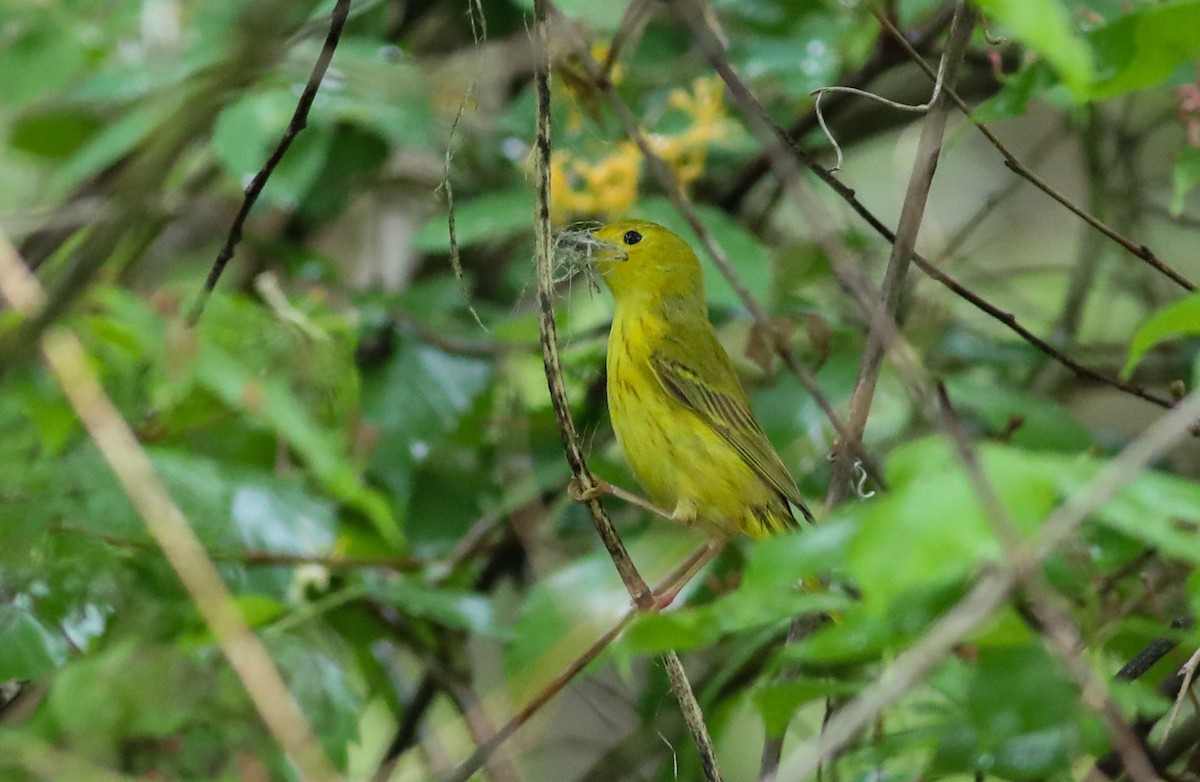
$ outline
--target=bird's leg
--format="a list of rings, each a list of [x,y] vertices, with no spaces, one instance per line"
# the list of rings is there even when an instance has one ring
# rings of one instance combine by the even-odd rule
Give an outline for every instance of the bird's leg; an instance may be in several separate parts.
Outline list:
[[[650,512],[672,521],[680,521],[680,519],[647,500],[618,486],[592,475],[593,486],[589,489],[583,489],[577,479],[572,479],[568,487],[568,492],[575,501],[585,502],[606,495],[611,495]]]
[[[717,555],[723,550],[726,539],[708,541],[694,551],[662,580],[653,592],[653,608],[658,611],[667,608],[675,599],[684,586]]]

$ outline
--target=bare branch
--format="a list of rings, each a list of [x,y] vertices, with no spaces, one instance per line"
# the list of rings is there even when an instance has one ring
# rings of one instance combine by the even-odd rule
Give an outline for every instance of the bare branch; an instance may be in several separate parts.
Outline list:
[[[538,288],[539,332],[543,348],[543,362],[549,392],[574,482],[583,491],[593,523],[638,611],[652,610],[656,604],[652,594],[630,558],[624,545],[596,496],[596,483],[587,467],[572,416],[563,381],[558,349],[552,297],[553,293],[552,240],[550,220],[551,98],[549,82],[550,58],[548,27],[549,0],[535,0],[535,47],[538,53],[535,70],[537,106],[535,158],[535,260]],[[664,661],[672,675],[672,688],[691,730],[709,782],[719,782],[720,778],[712,743],[700,714],[701,709],[690,686],[681,686],[677,680],[682,674],[682,666],[674,652],[666,652]],[[504,729],[500,729],[489,753],[503,740]]]
[[[926,116],[882,288],[882,306],[874,308],[866,348],[852,397],[848,423],[851,439],[840,445],[826,503],[831,508],[842,500],[849,485],[854,451],[848,444],[861,441],[869,414],[892,327],[895,321],[909,266],[940,154],[943,135],[951,108],[944,95],[931,101],[932,107]],[[948,44],[938,71],[940,85],[944,85],[947,93],[952,90],[974,27],[976,15],[970,5],[960,3],[951,27]]]
[[[1187,291],[1195,291],[1195,285],[1177,271],[1162,261],[1148,246],[1131,241],[1064,196],[1020,162],[1006,146],[982,123],[970,117],[971,109],[954,91],[949,85],[947,91],[950,98],[1002,156],[1007,167],[1015,173],[1025,179],[1104,235]],[[909,53],[913,60],[932,78],[936,78],[936,74],[912,47],[886,16],[877,13],[876,18]]]
[[[200,318],[208,299],[241,240],[245,221],[273,172],[283,158],[294,139],[307,125],[308,114],[336,49],[350,9],[351,0],[338,0],[331,15],[328,34],[297,104],[295,111],[280,141],[262,168],[255,175],[245,190],[243,201],[231,226],[225,242],[207,276],[203,288],[188,317],[188,322],[194,325]]]

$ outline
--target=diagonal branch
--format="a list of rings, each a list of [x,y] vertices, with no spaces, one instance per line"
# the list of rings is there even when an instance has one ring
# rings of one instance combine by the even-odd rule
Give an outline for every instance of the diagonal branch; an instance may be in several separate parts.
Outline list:
[[[892,326],[895,322],[909,267],[941,149],[943,136],[951,108],[947,94],[954,85],[977,18],[972,7],[960,2],[952,25],[946,50],[939,70],[941,82],[947,88],[935,98],[925,119],[882,288],[882,306],[874,308],[866,348],[852,397],[848,423],[851,439],[842,443],[839,449],[826,503],[831,507],[837,505],[845,495],[853,467],[852,444],[861,441],[870,411]]]
[[[1128,482],[1188,434],[1188,429],[1200,413],[1200,392],[1193,392],[1151,425],[1044,521],[1039,537],[1020,546],[1005,564],[982,577],[968,594],[944,614],[918,641],[897,657],[872,686],[862,692],[828,721],[823,732],[800,748],[781,769],[780,778],[809,779],[821,764],[848,744],[863,729],[869,727],[883,710],[914,686],[962,640],[1002,606],[1009,596],[1051,553],[1072,537],[1085,518],[1109,500]]]
[[[594,493],[598,486],[587,468],[574,424],[562,378],[562,370],[558,352],[553,305],[552,244],[550,221],[551,98],[549,81],[550,67],[550,52],[548,36],[548,8],[551,0],[535,0],[535,47],[538,53],[535,74],[537,114],[535,165],[536,196],[535,209],[535,258],[538,287],[539,332],[543,347],[543,361],[548,387],[567,458],[575,481],[585,494]],[[638,610],[652,610],[655,605],[654,597],[630,558],[624,545],[598,499],[593,496],[585,501],[596,528]],[[707,780],[717,782],[721,779],[712,743],[701,715],[701,708],[683,673],[681,663],[673,650],[663,654],[664,662],[671,674],[671,684],[701,756]]]
[[[697,45],[723,80],[744,115],[768,128],[777,142],[762,141],[768,160],[777,178],[788,188],[795,187],[795,200],[811,214],[825,211],[815,199],[807,194],[808,189],[800,178],[792,175],[795,163],[788,150],[815,175],[832,189],[861,218],[875,231],[889,242],[895,242],[897,236],[857,198],[855,191],[822,166],[775,123],[731,67],[722,47],[711,31],[691,14],[679,16],[687,24]],[[990,302],[914,251],[911,256],[912,262],[924,273],[992,318],[1003,324],[1038,350],[1069,369],[1078,376],[1088,378],[1137,397],[1163,408],[1171,408],[1172,399],[1151,392],[1139,385],[1122,381],[1112,375],[1081,364],[1036,335],[1018,321],[1015,315]],[[868,285],[844,281],[867,313],[873,312],[875,296],[867,291]],[[821,240],[820,221],[811,220]],[[833,252],[826,246],[832,260],[841,253]],[[837,430],[847,440],[844,426]]]
[[[245,190],[243,201],[228,233],[226,240],[212,266],[199,296],[188,316],[188,322],[194,325],[202,315],[205,306],[242,237],[245,221],[273,172],[281,161],[295,138],[307,125],[308,114],[336,49],[350,9],[351,0],[338,0],[331,14],[328,34],[311,72],[288,126],[276,147],[262,168],[255,175]]]
[[[1023,164],[1016,157],[996,136],[986,125],[970,117],[971,109],[954,91],[951,85],[947,85],[947,92],[950,99],[1003,157],[1006,166],[1016,174],[1022,177],[1131,254],[1144,262],[1189,292],[1196,290],[1195,285],[1177,271],[1164,262],[1146,245],[1133,242],[1060,193]],[[914,61],[932,77],[936,74],[885,15],[876,13],[876,18],[906,50]]]

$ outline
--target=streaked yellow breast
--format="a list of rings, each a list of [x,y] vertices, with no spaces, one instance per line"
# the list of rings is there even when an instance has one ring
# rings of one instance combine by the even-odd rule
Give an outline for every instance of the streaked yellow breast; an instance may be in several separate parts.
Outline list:
[[[709,534],[723,538],[738,530],[757,538],[785,525],[780,515],[788,512],[780,499],[729,444],[701,418],[669,394],[656,377],[649,360],[657,340],[669,326],[661,320],[618,306],[609,340],[607,360],[607,389],[611,423],[630,469],[654,502],[669,512],[695,508],[695,519]]]

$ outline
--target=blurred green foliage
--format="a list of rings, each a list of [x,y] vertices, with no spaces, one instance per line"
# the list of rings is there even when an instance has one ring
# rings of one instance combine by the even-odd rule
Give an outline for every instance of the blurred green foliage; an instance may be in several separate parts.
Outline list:
[[[468,2],[357,2],[306,126],[269,182],[228,272],[196,329],[184,320],[253,175],[284,130],[324,37],[332,2],[292,4],[271,0],[9,0],[0,9],[0,222],[64,309],[97,372],[285,677],[335,766],[360,780],[397,755],[395,779],[428,779],[469,755],[485,723],[500,724],[626,612],[630,601],[580,507],[566,496],[567,468],[544,384],[533,301],[530,163],[533,112],[527,0],[485,2],[487,38],[475,41]],[[756,779],[762,738],[787,736],[784,752],[818,734],[824,713],[871,686],[885,667],[1004,555],[990,518],[953,450],[891,369],[884,369],[865,444],[887,475],[801,534],[734,544],[664,612],[641,617],[501,754],[523,779],[700,779],[700,770],[655,660],[663,649],[683,651],[729,780]],[[100,767],[127,779],[236,780],[297,778],[214,645],[213,637],[32,347],[15,342],[22,319],[4,310],[0,328],[0,779],[83,779]],[[1193,212],[1200,168],[1199,2],[991,0],[981,3],[994,44],[977,30],[961,89],[1025,156],[1046,133],[1072,153],[1050,159],[1048,175],[1101,217],[1198,280]],[[1128,374],[1159,391],[1192,378],[1200,312],[1180,291],[1033,192],[994,212],[985,204],[1008,181],[966,128],[951,130],[922,237],[934,255],[964,224],[982,231],[939,263],[1085,364]],[[1109,735],[1016,596],[829,766],[838,778],[1066,778],[1109,750]],[[1077,378],[945,290],[918,281],[905,302],[905,336],[949,397],[1009,518],[1029,536],[1151,420],[1155,408]],[[1081,656],[1104,679],[1154,636],[1196,641],[1166,624],[1200,603],[1197,458],[1190,444],[1130,480],[1043,568],[1087,645]],[[698,162],[689,192],[706,224],[837,409],[846,410],[864,344],[864,317],[839,285],[809,224],[765,177],[747,177],[759,148],[733,111],[721,104]],[[715,0],[708,5],[738,70],[775,119],[788,126],[812,110],[812,91],[876,62],[881,77],[863,86],[903,100],[928,97],[926,77],[888,53],[869,4]],[[766,353],[732,285],[703,257],[712,318],[745,380],[761,423],[816,506],[828,487],[833,429],[796,379]],[[699,95],[715,78],[664,8],[655,6],[617,58],[616,88],[663,150],[698,127]],[[580,280],[563,281],[558,316],[568,389],[594,472],[632,488],[606,421],[602,371],[609,302]],[[865,102],[826,110],[833,134],[848,140],[846,181],[888,221],[898,213],[916,122]],[[569,177],[620,162],[621,126],[568,76],[554,81],[555,143]],[[661,578],[700,542],[625,505],[606,501],[647,580]],[[1175,658],[1112,691],[1125,717],[1155,720],[1170,706],[1156,690]],[[636,173],[618,189],[632,211],[691,236],[668,199]],[[562,1],[558,7],[599,42],[611,41],[629,4]],[[878,274],[888,250],[845,210],[831,228]],[[451,272],[442,177],[448,154],[464,279]],[[906,0],[890,8],[907,28],[947,14],[931,0]],[[815,628],[795,644],[781,643],[797,616]],[[1074,160],[1089,143],[1100,150],[1098,168]],[[800,140],[821,155],[829,142],[814,131]],[[560,74],[572,74],[570,53],[555,43]],[[1081,296],[1081,320],[1063,316]]]

